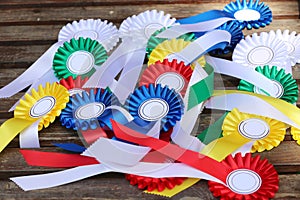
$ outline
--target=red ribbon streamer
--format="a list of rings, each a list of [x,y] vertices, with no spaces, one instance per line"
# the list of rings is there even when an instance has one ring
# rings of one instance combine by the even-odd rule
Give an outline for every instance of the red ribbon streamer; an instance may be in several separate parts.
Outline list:
[[[80,166],[96,164],[100,164],[95,158],[84,156],[77,154],[67,154],[52,152],[43,152],[31,150],[20,150],[20,151],[28,165],[35,166],[51,167],[60,168],[67,168]]]
[[[220,180],[224,183],[226,183],[226,176],[233,170],[229,167],[224,165],[209,157],[199,153],[186,149],[180,147],[158,139],[142,134],[131,129],[125,126],[120,124],[111,119],[114,132],[116,136],[120,139],[130,142],[149,147],[174,159],[195,168],[212,176]]]

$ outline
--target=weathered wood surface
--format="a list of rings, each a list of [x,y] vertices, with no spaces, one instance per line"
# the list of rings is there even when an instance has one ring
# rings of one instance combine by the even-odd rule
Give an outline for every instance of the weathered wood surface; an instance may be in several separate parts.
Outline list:
[[[230,0],[155,0],[151,1],[145,0],[60,0],[46,0],[42,1],[32,0],[0,0],[0,88],[7,84],[23,72],[57,40],[57,35],[61,27],[66,23],[83,18],[97,18],[106,19],[118,25],[127,17],[149,9],[163,10],[177,18],[185,17],[212,9],[222,9]],[[0,199],[121,199],[164,199],[163,197],[146,194],[129,184],[122,174],[112,173],[101,175],[63,186],[50,189],[27,192],[23,191],[7,178],[14,176],[43,173],[56,171],[60,169],[31,167],[26,165],[18,150],[18,139],[16,137],[0,155]],[[288,132],[284,141],[276,148],[268,152],[260,153],[262,157],[267,158],[273,163],[280,174],[280,188],[275,199],[300,199],[300,177],[297,173],[300,169],[300,148]],[[265,0],[273,11],[274,19],[271,25],[259,31],[266,31],[280,29],[288,29],[300,32],[299,9],[299,3],[295,0],[288,1],[280,0]],[[52,142],[61,142],[65,141],[81,143],[75,132],[64,129],[57,120],[52,126],[40,132],[40,139],[43,151],[59,151],[53,147]],[[192,187],[175,196],[173,199],[189,200],[198,199],[208,200],[215,199],[208,190],[207,182],[203,180]],[[11,117],[13,113],[8,113],[7,109],[13,105],[24,93],[22,92],[8,99],[0,99],[0,123]],[[198,128],[194,129],[194,134],[204,129],[216,117],[212,117],[209,110],[205,110],[199,119]],[[239,80],[226,76],[216,79],[216,87],[220,88],[224,85],[229,89],[235,88]],[[294,67],[294,76],[300,84],[300,64]],[[243,32],[247,35],[258,32],[257,29]],[[299,100],[296,105],[300,106]]]

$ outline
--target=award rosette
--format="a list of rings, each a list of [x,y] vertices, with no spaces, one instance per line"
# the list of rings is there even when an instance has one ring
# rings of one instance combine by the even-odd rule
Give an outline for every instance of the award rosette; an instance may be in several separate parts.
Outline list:
[[[151,122],[161,120],[162,126],[163,131],[167,131],[175,125],[176,121],[180,120],[183,113],[184,106],[183,101],[179,94],[173,89],[169,89],[167,85],[163,87],[159,84],[155,86],[154,84],[150,84],[146,86],[145,85],[138,88],[130,95],[126,102],[126,106],[129,112],[134,118],[135,122],[138,124],[147,124]]]
[[[146,50],[147,52],[147,57],[149,58],[151,53],[156,47],[158,45],[166,40],[169,40],[166,38],[160,38],[156,37],[158,34],[166,30],[166,28],[163,28],[159,30],[154,32],[151,36],[148,41]],[[184,34],[178,37],[177,39],[183,39],[185,41],[194,41],[196,39],[194,34],[192,33],[186,33],[188,34]]]
[[[289,30],[283,30],[285,31],[277,30],[276,31],[276,37],[282,40],[285,44],[286,45],[290,60],[290,65],[293,66],[297,63],[300,63],[300,35],[296,35],[298,34],[294,31],[293,30],[290,34]],[[270,33],[273,32],[275,31],[270,31]]]
[[[32,89],[31,94],[27,93],[25,94],[24,99],[21,99],[19,104],[16,108],[14,112],[14,118],[8,120],[1,125],[0,130],[1,139],[0,146],[0,153],[17,134],[27,129],[30,129],[30,132],[36,132],[44,127],[48,127],[55,119],[56,117],[60,115],[61,111],[66,105],[69,100],[69,94],[67,90],[62,86],[56,83],[51,84],[47,83],[45,87],[39,86],[38,90]]]
[[[245,27],[249,30],[253,28],[257,29],[261,27],[264,27],[272,22],[272,13],[268,6],[258,0],[255,1],[251,0],[247,2],[247,0],[236,0],[235,2],[231,2],[224,7],[224,11],[225,11],[231,14],[233,18],[235,18],[240,24],[241,29],[244,29]]]
[[[186,178],[176,177],[156,178],[140,176],[132,174],[126,174],[125,176],[128,181],[129,181],[131,185],[138,185],[136,186],[140,189],[147,189],[147,192],[150,192],[155,190],[156,188],[158,192],[162,192],[166,189],[172,190],[175,186],[180,185],[181,185]]]
[[[209,188],[215,197],[220,197],[221,200],[230,199],[236,199],[247,200],[245,199],[257,200],[273,198],[278,190],[279,186],[279,178],[277,173],[273,165],[269,163],[266,159],[261,160],[259,155],[251,158],[251,154],[247,153],[243,158],[239,152],[235,157],[229,156],[223,161],[221,163],[226,166],[230,167],[232,170],[229,174],[226,179],[226,185],[211,181],[208,182]]]
[[[237,109],[233,109],[225,118],[222,127],[223,132],[223,136],[227,136],[229,135],[238,133],[244,137],[255,141],[252,147],[251,152],[257,152],[255,151],[261,152],[265,150],[270,150],[273,148],[278,146],[284,138],[286,131],[286,125],[279,121],[269,118],[261,116],[243,113],[239,112]]]
[[[293,127],[291,127],[290,132],[292,136],[292,137],[296,142],[297,140],[297,144],[300,145],[300,129]]]
[[[248,36],[240,41],[237,45],[233,52],[232,57],[233,61],[252,68],[256,68],[258,66],[265,66],[263,65],[275,66],[286,69],[287,65],[289,61],[288,52],[286,46],[283,41],[277,38],[275,34],[270,34],[265,32],[261,32],[259,36],[257,33],[252,34],[252,37]]]
[[[67,128],[71,128],[75,130],[82,130],[84,131],[90,129],[96,129],[99,127],[103,127],[106,125],[105,121],[109,114],[111,117],[111,112],[108,110],[106,108],[112,105],[119,105],[118,101],[114,95],[107,89],[96,89],[95,92],[93,88],[88,92],[84,91],[80,94],[75,94],[70,100],[66,107],[62,112],[60,116],[60,120],[63,126]]]
[[[61,79],[59,83],[67,89],[70,95],[71,96],[72,96],[79,93],[80,95],[83,91],[87,91],[87,89],[83,88],[83,85],[88,81],[88,77],[86,77],[82,79],[81,76],[77,76],[75,79],[71,76],[69,76],[69,77],[65,79]]]
[[[183,96],[184,96],[193,71],[190,66],[185,66],[183,62],[178,63],[176,59],[173,59],[171,63],[168,59],[164,59],[162,62],[158,61],[147,68],[145,70],[142,75],[140,80],[139,83],[140,86],[145,85],[147,85],[151,83],[160,84],[161,84],[163,88],[166,84],[170,89],[174,89],[177,93],[179,93]]]
[[[151,53],[149,57],[148,65],[151,65],[158,61],[162,61],[161,62],[170,55],[181,51],[191,43],[190,41],[186,41],[183,39],[173,39],[171,40],[166,40],[158,45],[156,47]],[[204,66],[205,64],[205,59],[202,55],[197,61],[201,66]],[[192,68],[196,67],[195,66],[195,64],[191,64]]]
[[[67,42],[74,38],[76,40],[82,37],[86,39],[89,38],[98,41],[99,43],[103,45],[107,52],[108,52],[113,49],[113,48],[117,43],[119,39],[118,30],[116,26],[106,20],[102,21],[101,19],[93,20],[95,19],[89,19],[85,20],[73,21],[74,22],[68,24],[61,29],[58,36],[58,40],[61,41],[67,41]]]
[[[272,67],[266,65],[266,66],[262,67],[258,66],[255,70],[273,81],[276,89],[276,92],[273,97],[282,99],[283,100],[293,104],[297,102],[299,93],[298,90],[298,86],[295,79],[293,79],[292,75],[288,73],[285,73],[285,70],[283,69],[278,70],[276,66],[272,66]],[[257,87],[252,84],[248,83],[247,81],[241,80],[238,86],[238,89],[241,90],[250,92],[254,92],[260,94],[271,95]]]
[[[117,43],[119,39],[117,28],[113,24],[106,21],[89,19],[87,20],[74,21],[71,23],[69,23],[60,30],[58,37],[58,41],[54,44],[39,58],[22,74],[16,79],[6,86],[0,89],[0,98],[9,97],[15,94],[29,86],[32,86],[28,89],[28,93],[32,88],[37,89],[40,84],[46,84],[46,82],[52,83],[58,81],[56,77],[53,72],[52,67],[53,58],[58,48],[65,42],[70,42],[72,38],[79,39],[80,37],[87,38],[91,38],[97,41],[104,46],[107,51],[111,50]],[[10,110],[11,111],[15,109],[16,103]]]
[[[227,54],[233,51],[236,46],[244,37],[242,30],[240,27],[238,22],[234,20],[226,23],[225,23],[216,29],[220,30],[224,30],[228,31],[231,35],[231,39],[229,44],[224,48],[226,49],[217,49],[210,52],[213,54]],[[195,33],[196,38],[197,37],[197,33]]]
[[[127,38],[130,38],[136,41],[144,42],[146,44],[152,34],[158,30],[174,25],[176,20],[175,18],[171,18],[171,17],[170,13],[165,15],[163,11],[152,10],[148,10],[137,15],[134,15],[124,20],[120,26],[119,31],[123,40]]]
[[[58,79],[67,78],[71,76],[75,79],[79,74],[83,77],[90,77],[95,71],[95,67],[98,67],[105,62],[108,56],[106,51],[104,47],[100,43],[95,40],[91,40],[90,38],[85,39],[81,37],[77,40],[72,38],[70,42],[65,42],[57,51],[54,57],[53,62],[53,68],[54,72]]]

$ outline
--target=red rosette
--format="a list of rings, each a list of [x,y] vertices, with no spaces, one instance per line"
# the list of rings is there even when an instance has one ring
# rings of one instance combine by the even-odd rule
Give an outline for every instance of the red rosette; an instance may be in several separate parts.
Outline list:
[[[186,178],[177,177],[163,178],[154,178],[142,176],[140,176],[132,174],[126,174],[125,176],[128,181],[130,181],[130,184],[134,186],[135,185],[137,185],[139,189],[143,189],[142,190],[146,189],[150,192],[156,189],[160,192],[166,189],[173,189],[175,186],[180,185],[181,185]]]
[[[267,159],[260,159],[259,155],[252,157],[250,153],[248,153],[243,157],[239,152],[234,158],[231,154],[224,160],[221,162],[226,166],[232,168],[232,171],[228,174],[225,185],[216,182],[208,181],[209,188],[215,197],[220,197],[221,200],[235,199],[240,200],[266,200],[274,197],[279,187],[279,178],[277,173],[273,165],[269,163]]]
[[[175,89],[176,92],[180,92],[180,93],[183,97],[185,93],[193,71],[190,65],[186,66],[183,61],[178,63],[176,59],[174,59],[170,62],[167,58],[162,61],[164,62],[158,61],[146,68],[141,77],[139,84],[140,86],[145,85],[147,85],[151,83],[160,84],[163,86],[168,85],[170,89]]]
[[[75,94],[80,93],[83,91],[89,91],[89,89],[87,90],[82,86],[88,81],[88,77],[86,77],[83,79],[82,80],[81,76],[77,76],[75,79],[71,76],[69,76],[69,77],[65,79],[61,79],[59,83],[65,87],[69,91],[70,95],[71,96]]]

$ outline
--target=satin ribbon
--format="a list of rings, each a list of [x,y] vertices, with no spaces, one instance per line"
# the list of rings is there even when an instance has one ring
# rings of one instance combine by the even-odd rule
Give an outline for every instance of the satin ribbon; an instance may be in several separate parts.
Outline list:
[[[226,12],[218,10],[212,10],[207,12],[198,15],[186,18],[177,20],[181,25],[174,26],[169,28],[156,36],[156,37],[161,38],[176,38],[184,34],[191,32],[205,32],[210,31],[231,20],[234,20],[231,15]]]
[[[214,68],[215,72],[235,77],[246,81],[266,91],[270,94],[275,95],[277,91],[275,86],[272,80],[269,79],[265,76],[250,68],[234,62],[223,59],[211,57],[212,56],[205,56],[206,62],[208,63]]]
[[[285,123],[291,126],[295,127],[300,128],[300,121],[298,116],[300,116],[300,109],[293,105],[280,99],[275,98],[263,95],[253,93],[241,91],[231,90],[222,91],[216,90],[213,95],[213,97],[208,100],[206,104],[207,108],[227,110],[231,110],[236,107],[239,111],[251,114],[259,115],[271,118]],[[249,106],[249,101],[256,105],[254,106]]]
[[[6,98],[10,97],[31,85],[31,87],[27,90],[29,91],[34,88],[35,90],[40,84],[45,85],[46,82],[52,83],[58,81],[54,74],[52,67],[52,62],[55,54],[58,48],[65,42],[69,41],[71,38],[80,36],[81,37],[88,37],[90,31],[95,32],[99,35],[95,38],[98,42],[111,43],[105,45],[108,51],[115,45],[117,41],[115,27],[111,23],[107,24],[107,21],[102,22],[101,20],[90,20],[81,20],[78,22],[74,21],[72,24],[68,24],[60,30],[59,37],[58,35],[59,41],[54,44],[39,58],[23,73],[13,81],[7,85],[0,89],[0,98]],[[90,23],[97,23],[96,30],[90,30],[92,26],[88,26]],[[98,33],[100,25],[104,30],[106,27],[106,33],[100,34]],[[18,102],[8,110],[10,111],[14,110]],[[89,27],[81,27],[83,26],[87,26]],[[76,30],[78,32],[72,32]]]

